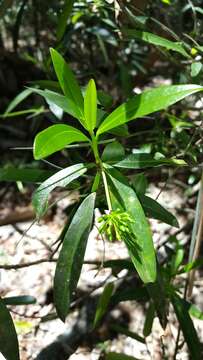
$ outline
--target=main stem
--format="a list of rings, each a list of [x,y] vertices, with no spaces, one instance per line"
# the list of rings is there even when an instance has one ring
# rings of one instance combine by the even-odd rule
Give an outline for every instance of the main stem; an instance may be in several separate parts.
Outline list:
[[[96,136],[93,134],[91,134],[92,142],[92,148],[94,155],[96,163],[96,164],[100,169],[101,167],[101,160],[99,155],[98,146],[98,142]]]
[[[92,142],[92,148],[94,155],[96,163],[96,164],[101,172],[104,186],[107,203],[109,212],[113,211],[112,210],[112,207],[111,202],[109,189],[105,172],[103,168],[103,165],[99,155],[98,146],[98,142],[96,136],[93,134],[91,134]]]
[[[106,198],[109,212],[113,211],[112,210],[112,207],[111,202],[109,190],[106,176],[105,172],[102,168],[102,174],[103,182],[105,190]]]

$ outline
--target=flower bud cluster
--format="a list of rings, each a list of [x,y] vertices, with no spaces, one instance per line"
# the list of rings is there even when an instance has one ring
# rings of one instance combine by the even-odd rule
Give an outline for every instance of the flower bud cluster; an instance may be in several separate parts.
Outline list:
[[[120,241],[127,236],[132,236],[132,230],[130,225],[134,222],[132,218],[129,213],[122,211],[120,209],[116,209],[118,210],[112,211],[108,214],[105,214],[99,218],[98,222],[103,224],[99,227],[99,232],[102,234],[106,234],[109,240],[111,241],[120,240]]]

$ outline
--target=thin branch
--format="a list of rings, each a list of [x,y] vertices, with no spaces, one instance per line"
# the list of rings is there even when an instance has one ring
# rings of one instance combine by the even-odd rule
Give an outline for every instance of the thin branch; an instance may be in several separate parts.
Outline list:
[[[56,258],[46,258],[48,259],[43,258],[35,261],[18,264],[4,265],[0,265],[0,269],[9,270],[15,270],[24,268],[33,266],[38,265],[42,263],[51,263],[51,262],[55,263],[59,260]],[[82,263],[90,265],[100,265],[101,263],[102,262],[94,261],[85,261]]]
[[[64,169],[63,168],[47,160],[43,159],[41,159],[41,161],[47,164],[56,169],[60,170]]]
[[[42,264],[40,263],[53,262],[57,262],[57,259],[41,259],[31,262],[23,263],[19,264],[5,265],[0,265],[0,269],[9,270],[15,270],[24,268],[32,266]]]

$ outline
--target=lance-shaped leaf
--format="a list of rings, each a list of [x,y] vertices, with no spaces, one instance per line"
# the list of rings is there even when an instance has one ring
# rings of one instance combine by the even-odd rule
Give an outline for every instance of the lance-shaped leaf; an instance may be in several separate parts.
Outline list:
[[[114,288],[114,284],[111,282],[112,283],[108,283],[104,288],[102,295],[100,296],[95,315],[93,327],[94,326],[95,328],[105,314],[107,310]]]
[[[133,178],[131,181],[132,183],[133,188],[134,188],[136,193],[138,196],[143,195],[145,194],[148,186],[148,181],[144,173],[137,173]]]
[[[195,305],[186,300],[182,298],[179,298],[179,299],[184,307],[185,311],[187,311],[190,316],[200,320],[203,320],[203,312]]]
[[[165,158],[155,159],[150,154],[144,153],[139,153],[135,154],[131,154],[119,162],[114,165],[115,166],[120,168],[137,169],[160,166],[161,165],[173,166],[171,165],[180,166],[186,165],[185,161],[181,159],[177,159],[173,158],[169,159]]]
[[[203,312],[193,304],[189,303],[189,305],[187,301],[185,302],[188,304],[189,312],[190,316],[193,317],[194,317],[200,320],[203,320]]]
[[[196,269],[202,266],[203,266],[203,258],[199,258],[193,261],[188,263],[182,267],[181,268],[178,273],[181,274],[181,273],[185,273],[189,272],[194,269]]]
[[[144,344],[146,343],[144,338],[138,334],[134,332],[130,331],[126,328],[116,324],[112,324],[110,327],[111,329],[115,331],[119,334],[126,335],[128,337],[130,337]]]
[[[123,31],[125,35],[126,35],[130,38],[136,38],[142,40],[147,43],[162,47],[166,48],[164,49],[171,50],[177,52],[181,54],[185,57],[190,58],[190,56],[185,50],[181,42],[177,42],[169,40],[152,33],[131,29],[124,29]]]
[[[103,107],[107,109],[112,106],[113,101],[113,97],[105,92],[100,90],[97,92],[98,98],[98,103],[103,106]]]
[[[166,108],[171,105],[179,101],[187,96],[203,90],[202,86],[190,84],[188,85],[178,85],[164,86],[149,90],[142,93],[133,97],[125,103],[121,105],[117,108],[108,116],[105,119],[100,126],[96,134],[99,135],[110,130],[110,129],[128,122],[131,120],[141,117]]]
[[[79,112],[80,119],[84,119],[84,102],[81,90],[77,81],[72,71],[69,66],[65,61],[63,57],[54,49],[51,49],[51,56],[54,67],[58,80],[63,91],[65,95],[66,96],[72,100],[78,108]]]
[[[92,133],[96,126],[97,120],[97,92],[95,83],[93,79],[91,79],[88,84],[87,87],[84,98],[84,111],[86,127],[87,130]]]
[[[139,197],[139,199],[141,203],[144,210],[145,214],[147,217],[156,219],[161,221],[167,224],[175,227],[179,227],[178,221],[177,221],[176,217],[167,210],[155,200],[149,197],[144,195],[145,194],[140,194]]]
[[[143,333],[144,337],[145,337],[149,336],[152,330],[153,322],[155,315],[155,307],[153,302],[152,301],[149,305],[149,308],[147,310],[144,326]]]
[[[74,4],[74,0],[65,0],[64,6],[58,20],[57,33],[57,39],[59,42],[62,38],[65,32],[67,24],[68,19],[70,15]]]
[[[19,168],[9,167],[7,168],[0,168],[0,181],[18,181],[36,183],[40,183],[45,180],[49,177],[53,175],[56,171],[52,171],[40,169]]]
[[[157,261],[157,273],[156,282],[148,284],[147,284],[146,288],[148,293],[154,304],[157,315],[159,319],[161,326],[162,324],[163,329],[165,329],[167,324],[168,304],[167,296],[166,291],[166,287],[163,279],[163,275],[161,271],[161,267]]]
[[[112,198],[116,200],[113,204],[115,210],[119,207],[123,210],[128,212],[131,216],[133,220],[133,223],[129,225],[132,230],[133,236],[129,238],[127,237],[123,239],[127,247],[132,261],[136,269],[144,283],[154,282],[156,279],[156,260],[152,237],[151,231],[143,210],[141,205],[135,192],[128,184],[126,180],[117,170],[113,169],[108,166],[108,172],[107,172],[110,183],[110,187]]]
[[[124,148],[119,142],[115,141],[107,145],[106,146],[102,154],[102,159],[104,162],[113,163],[118,161],[124,158],[125,154],[125,150]]]
[[[117,136],[124,137],[122,136],[127,136],[129,135],[128,126],[127,124],[123,124],[110,130],[109,133]]]
[[[199,74],[202,69],[202,63],[200,62],[195,62],[191,64],[191,77],[195,77]]]
[[[47,90],[61,94],[62,94],[62,90],[58,81],[50,80],[34,80],[36,81],[31,81],[30,83],[36,86],[36,85],[40,87],[40,88],[45,90],[45,89]]]
[[[56,268],[54,280],[54,301],[59,318],[64,322],[68,313],[70,305],[72,294],[75,290],[79,279],[84,258],[88,236],[92,226],[94,209],[95,197],[95,192],[86,197],[85,199],[79,207],[74,216],[68,229],[63,242]]]
[[[36,214],[38,218],[39,218],[44,215],[48,207],[48,199],[50,192],[56,188],[57,187],[64,187],[68,185],[68,184],[82,175],[87,171],[87,169],[84,164],[80,163],[66,168],[58,172],[42,183],[34,193],[32,201],[32,203],[36,211]]]
[[[11,316],[4,303],[2,299],[0,297],[0,354],[1,352],[6,359],[7,360],[19,360],[19,354],[18,341],[14,325]]]
[[[120,288],[118,289],[117,289],[111,299],[111,303],[114,305],[116,305],[124,301],[138,301],[136,302],[145,301],[143,302],[149,301],[149,295],[145,286],[143,286],[139,287],[137,284],[135,285],[130,284],[132,285],[125,289]]]
[[[185,252],[183,246],[177,242],[175,247],[174,251],[176,252],[172,255],[170,266],[170,270],[171,276],[175,276],[178,272],[178,270],[182,263],[184,258],[184,254]],[[175,240],[177,241],[177,239]]]
[[[6,116],[9,113],[14,109],[24,100],[32,93],[32,89],[26,89],[24,90],[17,95],[9,104],[6,110],[5,111],[4,115]]]
[[[29,88],[32,92],[36,93],[41,96],[46,100],[48,104],[52,103],[56,105],[60,108],[66,113],[67,113],[76,118],[80,120],[80,113],[76,104],[68,97],[56,92],[48,90],[42,90],[34,88]]]
[[[2,300],[5,305],[26,305],[35,304],[37,300],[36,299],[35,297],[27,295],[22,295],[24,296],[16,296],[3,298]]]
[[[127,269],[131,271],[134,271],[134,267],[130,259],[130,258],[128,259],[121,259],[107,260],[103,262],[103,267],[106,268],[110,267],[114,271],[120,271],[124,269]]]
[[[182,300],[177,294],[172,297],[172,303],[177,317],[182,331],[189,350],[191,357],[191,359],[196,360],[200,360],[201,358],[201,348],[197,333],[194,326],[189,314],[188,308],[184,300]]]
[[[63,124],[56,124],[38,133],[34,141],[34,158],[37,160],[44,158],[62,149],[66,146],[74,142],[88,142],[89,140],[81,131],[71,126]]]

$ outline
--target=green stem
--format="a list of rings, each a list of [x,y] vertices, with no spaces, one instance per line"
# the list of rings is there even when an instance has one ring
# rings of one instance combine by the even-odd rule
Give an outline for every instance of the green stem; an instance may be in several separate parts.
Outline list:
[[[109,211],[112,211],[112,208],[110,196],[108,185],[106,175],[103,168],[102,162],[99,155],[98,146],[98,141],[94,134],[91,134],[92,142],[92,148],[94,155],[96,163],[96,164],[101,172],[104,186],[105,192],[108,208]]]
[[[108,185],[106,175],[103,169],[102,170],[102,175],[105,191],[106,197],[108,208],[108,209],[111,213],[112,209],[112,206],[110,196]]]
[[[98,146],[98,142],[95,136],[94,137],[94,133],[91,137],[92,137],[92,149],[94,154],[95,160],[97,165],[101,168],[101,160],[99,155]]]

